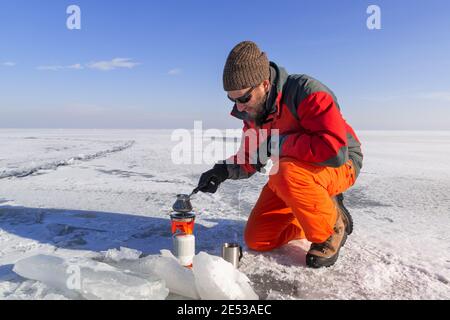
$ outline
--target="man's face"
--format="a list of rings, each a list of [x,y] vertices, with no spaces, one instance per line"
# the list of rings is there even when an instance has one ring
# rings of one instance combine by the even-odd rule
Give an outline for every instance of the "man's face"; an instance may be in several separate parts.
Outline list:
[[[236,102],[237,109],[241,112],[246,112],[251,119],[255,119],[264,112],[264,105],[266,101],[266,95],[269,89],[269,82],[270,81],[266,80],[251,91],[251,98],[248,102],[244,103]],[[227,92],[230,99],[236,99],[242,97],[252,89],[251,87],[240,90],[230,91]]]

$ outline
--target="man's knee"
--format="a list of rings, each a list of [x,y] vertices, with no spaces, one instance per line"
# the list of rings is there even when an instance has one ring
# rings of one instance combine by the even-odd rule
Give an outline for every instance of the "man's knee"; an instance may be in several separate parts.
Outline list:
[[[255,232],[249,224],[250,223],[247,223],[244,233],[244,240],[248,248],[253,250],[257,250],[258,249],[257,240],[256,242]]]
[[[272,249],[273,245],[270,243],[266,241],[261,241],[260,236],[257,230],[253,228],[247,223],[247,225],[244,232],[244,240],[248,248],[255,251],[267,251]]]

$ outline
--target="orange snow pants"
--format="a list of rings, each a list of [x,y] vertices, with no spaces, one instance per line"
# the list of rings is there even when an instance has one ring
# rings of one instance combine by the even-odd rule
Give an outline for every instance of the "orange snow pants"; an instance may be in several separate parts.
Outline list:
[[[270,176],[268,182],[263,189],[258,200],[249,217],[245,230],[245,242],[250,249],[261,251],[267,251],[281,246],[292,240],[305,238],[311,242],[318,243],[324,242],[333,234],[333,230],[337,217],[337,212],[332,197],[345,191],[354,184],[356,178],[352,160],[338,168],[316,166],[290,158],[282,158],[279,162],[278,172]]]

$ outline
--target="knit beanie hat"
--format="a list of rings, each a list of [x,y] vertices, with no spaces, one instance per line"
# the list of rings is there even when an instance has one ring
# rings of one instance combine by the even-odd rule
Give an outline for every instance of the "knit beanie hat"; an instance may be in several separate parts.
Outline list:
[[[270,78],[270,72],[269,61],[265,53],[261,51],[255,43],[250,41],[243,41],[235,46],[230,53],[225,64],[223,76],[223,85],[225,91],[230,91],[239,90],[255,86]]]

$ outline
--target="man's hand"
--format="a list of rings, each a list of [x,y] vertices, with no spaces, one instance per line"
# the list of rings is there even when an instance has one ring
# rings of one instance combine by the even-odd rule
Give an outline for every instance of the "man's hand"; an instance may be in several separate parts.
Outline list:
[[[202,174],[199,181],[197,189],[200,191],[207,193],[215,193],[221,183],[228,179],[228,170],[225,164],[216,164],[212,169]]]

